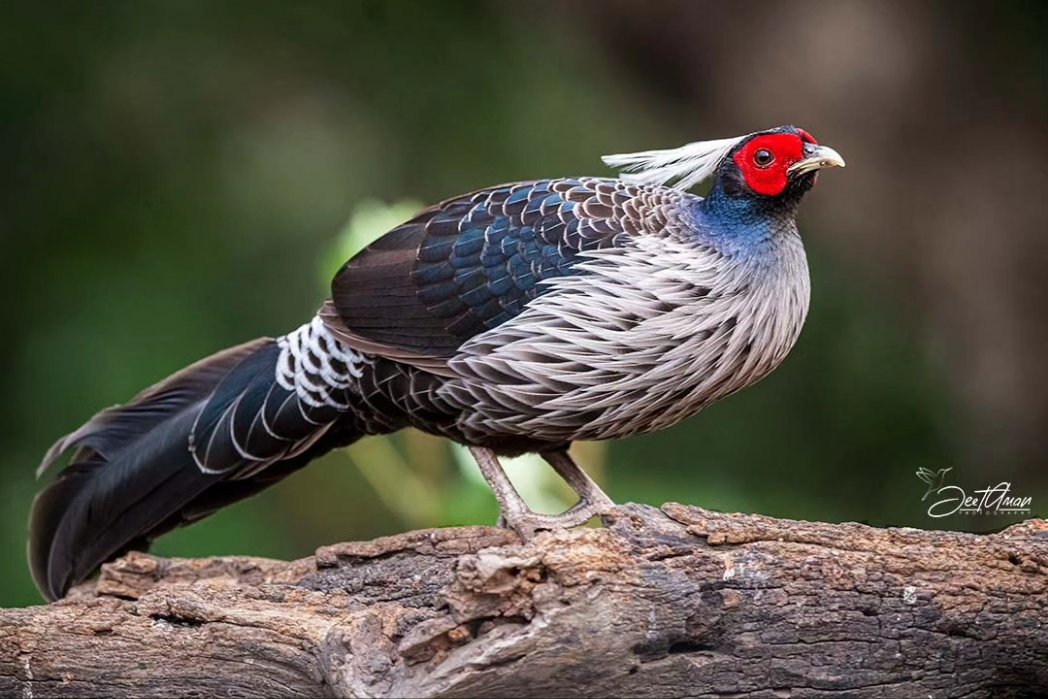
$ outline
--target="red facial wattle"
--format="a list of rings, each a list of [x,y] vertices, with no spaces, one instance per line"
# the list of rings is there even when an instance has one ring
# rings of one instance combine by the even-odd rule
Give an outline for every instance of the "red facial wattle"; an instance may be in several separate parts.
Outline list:
[[[805,143],[817,144],[815,139],[804,130],[797,133],[779,133],[757,136],[746,143],[734,156],[734,161],[742,173],[746,183],[753,192],[766,196],[778,196],[785,190],[788,183],[788,168],[805,157],[803,151]],[[762,162],[762,157],[769,153],[773,158],[768,162]]]

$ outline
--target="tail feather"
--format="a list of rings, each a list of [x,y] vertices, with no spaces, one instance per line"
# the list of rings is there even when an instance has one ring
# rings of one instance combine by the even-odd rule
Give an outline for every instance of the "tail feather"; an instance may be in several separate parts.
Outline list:
[[[54,493],[54,485],[42,492],[35,503],[30,530],[30,551],[38,553],[30,561],[37,584],[49,599],[62,596],[69,587],[93,572],[99,564],[124,551],[130,542],[151,540],[153,528],[204,491],[217,479],[191,467],[185,445],[174,438],[180,431],[184,438],[189,425],[185,414],[164,425],[160,435],[113,461],[94,460],[71,465],[77,475],[76,480],[67,487],[64,472],[55,481],[64,487]],[[46,531],[52,532],[49,537],[41,535]]]
[[[105,464],[98,460],[75,463],[66,468],[47,489],[36,496],[33,503],[30,521],[30,536],[28,546],[28,556],[32,577],[37,588],[48,601],[61,597],[70,585],[65,580],[67,574],[58,572],[62,566],[52,564],[53,543],[69,509],[69,503],[76,501],[77,496],[90,482],[97,468]],[[70,571],[73,566],[69,563],[63,567]],[[69,546],[62,549],[69,551]]]
[[[104,410],[79,429],[57,442],[44,457],[41,473],[67,451],[75,449],[70,463],[34,501],[30,524],[29,560],[35,583],[48,600],[61,597],[73,585],[90,575],[100,564],[132,548],[146,548],[152,539],[175,527],[201,519],[221,507],[254,494],[290,474],[327,450],[354,441],[359,435],[350,428],[333,426],[337,413],[316,414],[299,405],[295,392],[276,386],[276,367],[280,352],[275,340],[261,339],[224,351],[197,363],[138,395],[129,405]],[[250,442],[251,426],[260,424],[269,399],[276,395],[285,406],[281,434],[294,439],[276,438],[271,432]],[[206,471],[202,466],[196,446],[206,442]],[[258,452],[248,453],[245,444]],[[201,425],[206,439],[200,440]]]
[[[71,448],[90,450],[105,460],[113,460],[117,450],[132,445],[136,439],[146,434],[157,425],[186,408],[211,392],[234,366],[273,341],[267,338],[260,339],[230,348],[195,363],[138,394],[128,404],[115,406],[101,411],[80,428],[56,441],[46,453],[37,470],[38,477],[48,470],[52,464]],[[74,461],[91,458],[88,452],[74,457]]]
[[[279,344],[272,344],[247,358],[220,382],[199,414],[192,431],[191,452],[201,470],[211,473],[236,473],[248,475],[274,462],[300,453],[320,437],[341,411],[332,404],[304,397],[294,385],[283,385],[275,379],[275,369],[284,351]]]

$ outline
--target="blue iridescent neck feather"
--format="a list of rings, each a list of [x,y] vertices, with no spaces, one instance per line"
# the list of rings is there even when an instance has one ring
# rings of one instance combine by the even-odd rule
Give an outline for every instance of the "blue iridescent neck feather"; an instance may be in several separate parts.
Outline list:
[[[812,178],[805,177],[795,182],[779,197],[760,196],[748,191],[738,174],[725,168],[714,180],[707,196],[701,199],[696,198],[687,204],[687,217],[693,226],[697,240],[726,256],[746,259],[759,258],[773,252],[786,237],[797,232],[795,217],[801,199],[812,184]]]

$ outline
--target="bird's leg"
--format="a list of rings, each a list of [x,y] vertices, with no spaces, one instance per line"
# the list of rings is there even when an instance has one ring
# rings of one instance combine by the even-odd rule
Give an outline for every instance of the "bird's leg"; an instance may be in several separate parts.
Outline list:
[[[470,446],[469,450],[476,462],[483,476],[491,488],[500,506],[500,513],[499,522],[500,526],[507,525],[516,530],[523,537],[524,533],[519,530],[515,523],[528,514],[533,513],[521,497],[504,471],[495,453],[491,449]]]
[[[569,512],[577,508],[590,510],[589,517],[607,513],[615,507],[615,503],[586,473],[572,458],[567,450],[553,452],[546,452],[541,455],[581,499]]]
[[[583,524],[596,515],[609,511],[615,505],[586,474],[575,464],[566,451],[545,453],[543,457],[580,497],[579,502],[560,515],[548,515],[534,512],[527,505],[516,490],[502,468],[495,453],[489,449],[480,447],[469,447],[470,451],[477,463],[482,474],[494,493],[501,509],[499,524],[513,529],[525,540],[532,538],[540,530],[568,528]]]

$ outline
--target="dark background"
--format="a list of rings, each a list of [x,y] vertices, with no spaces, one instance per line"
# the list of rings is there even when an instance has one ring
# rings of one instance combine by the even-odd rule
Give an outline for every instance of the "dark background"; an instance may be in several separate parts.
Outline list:
[[[204,355],[259,335],[279,335],[307,320],[326,294],[326,277],[361,242],[410,215],[411,208],[490,184],[544,176],[605,174],[600,155],[731,136],[786,123],[799,125],[844,154],[848,169],[826,173],[800,212],[813,278],[812,313],[795,351],[771,378],[670,431],[608,445],[579,445],[578,456],[618,501],[679,502],[787,517],[986,531],[1015,521],[988,515],[930,519],[915,469],[950,467],[949,480],[971,490],[1009,480],[1015,494],[1032,495],[1034,515],[1048,514],[1048,346],[1045,128],[1048,103],[1048,15],[1042,2],[806,2],[382,2],[171,2],[5,3],[0,12],[0,258],[3,281],[0,434],[0,605],[37,602],[24,562],[25,521],[36,485],[32,472],[49,443],[93,414]],[[497,507],[474,472],[446,443],[410,432],[333,454],[271,491],[159,542],[161,554],[302,557],[321,544],[435,525],[494,522]],[[513,469],[525,489],[548,510],[567,494],[544,470],[524,462]]]

